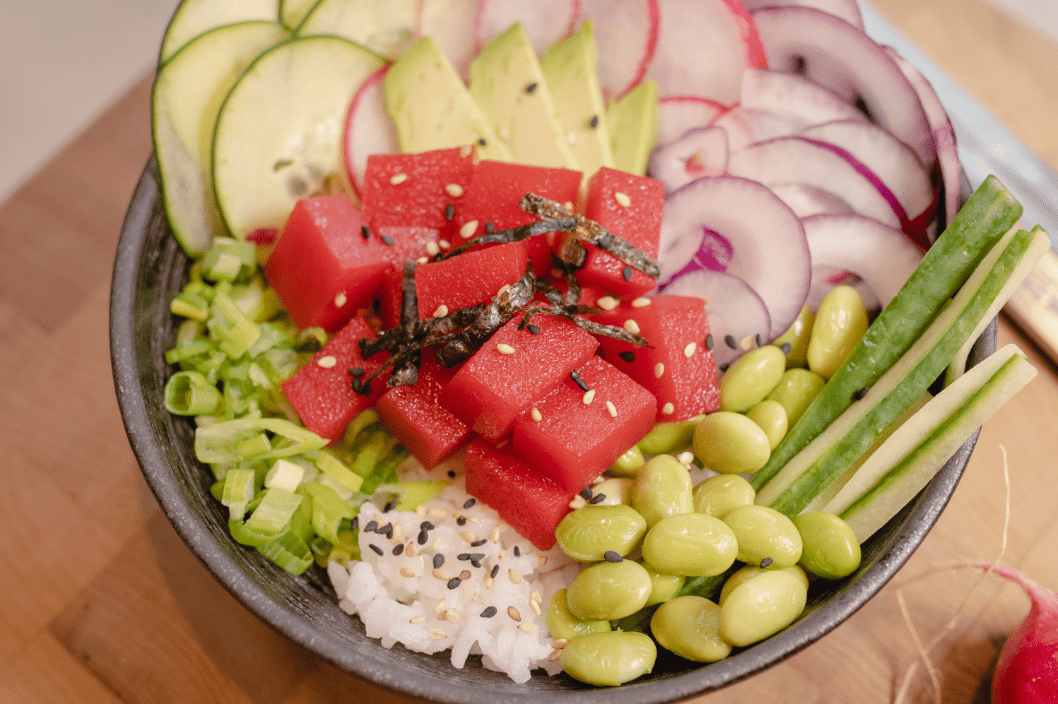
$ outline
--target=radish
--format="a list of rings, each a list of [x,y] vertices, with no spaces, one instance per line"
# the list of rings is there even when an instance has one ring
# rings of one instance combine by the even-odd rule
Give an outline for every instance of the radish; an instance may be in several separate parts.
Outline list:
[[[658,114],[658,132],[656,144],[660,146],[667,144],[681,137],[692,129],[707,126],[727,108],[723,105],[707,98],[695,96],[671,96],[659,99]]]
[[[465,81],[469,74],[469,65],[476,54],[474,40],[479,0],[422,0],[419,19],[419,36],[431,36],[442,52]]]
[[[743,107],[761,110],[772,113],[796,116],[805,126],[838,120],[853,119],[866,120],[864,114],[832,91],[802,76],[777,70],[748,69],[743,76],[741,91],[741,103]]]
[[[383,81],[388,67],[384,67],[367,79],[356,92],[347,114],[343,138],[344,163],[350,183],[358,196],[363,195],[361,190],[368,157],[372,154],[394,154],[400,151],[396,132],[385,106],[383,91]]]
[[[570,0],[535,0],[528,2],[521,0],[478,0],[478,13],[474,28],[474,39],[475,53],[479,53],[484,45],[516,23],[521,22],[537,54],[543,54],[552,43],[569,35],[573,28],[577,12],[577,2]]]
[[[597,68],[599,81],[606,99],[617,99],[642,80],[657,48],[660,16],[658,0],[624,0],[617,2],[610,0],[580,0],[577,21],[592,20],[598,56]]]
[[[778,114],[737,105],[714,118],[711,125],[723,129],[727,134],[731,152],[739,151],[754,143],[797,133],[805,125],[788,115]]]
[[[814,8],[835,16],[862,30],[864,29],[862,14],[856,0],[743,0],[743,3],[749,11],[775,7],[801,6]]]
[[[771,190],[792,209],[797,216],[803,219],[814,215],[829,214],[850,214],[856,211],[838,196],[822,189],[798,183],[774,184]]]
[[[724,130],[718,127],[705,127],[691,130],[681,138],[669,144],[656,148],[651,155],[648,167],[648,175],[664,185],[666,193],[671,193],[699,178],[720,175],[727,170],[729,150],[728,138]]]

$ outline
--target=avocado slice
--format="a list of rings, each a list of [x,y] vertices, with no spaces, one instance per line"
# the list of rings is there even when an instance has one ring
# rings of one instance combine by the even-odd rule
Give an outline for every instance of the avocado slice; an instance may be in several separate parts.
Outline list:
[[[430,37],[424,37],[409,48],[388,70],[384,83],[384,91],[387,110],[394,122],[402,152],[414,153],[474,144],[481,158],[503,161],[511,161],[510,150],[499,140],[491,123],[482,112],[452,65]]]
[[[659,95],[657,82],[647,80],[640,83],[611,105],[606,114],[615,168],[638,175],[645,175],[650,154],[656,143],[658,131]]]
[[[470,66],[469,91],[483,112],[491,121],[501,141],[505,143],[516,163],[550,167],[578,168],[575,156],[566,141],[564,131],[532,45],[521,23],[516,23],[485,45]]]
[[[614,163],[603,99],[596,69],[597,53],[591,21],[585,21],[579,30],[570,36],[551,45],[540,60],[544,77],[549,87],[569,144],[587,180],[602,166],[614,167]]]

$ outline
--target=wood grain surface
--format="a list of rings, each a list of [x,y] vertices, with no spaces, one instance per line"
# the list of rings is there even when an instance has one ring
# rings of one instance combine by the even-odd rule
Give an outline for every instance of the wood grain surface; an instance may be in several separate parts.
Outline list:
[[[0,207],[0,511],[0,702],[130,704],[244,702],[279,704],[409,700],[350,678],[289,642],[242,609],[199,565],[165,521],[143,481],[128,445],[115,401],[108,348],[108,301],[111,266],[124,211],[151,148],[149,134],[149,74]],[[1052,589],[1058,587],[1058,566],[1052,558],[1058,541],[1058,376],[1050,363],[1004,319],[999,344],[1014,340],[1027,351],[1041,374],[986,425],[962,482],[938,524],[895,581],[831,635],[767,672],[697,700],[711,704],[791,702],[891,703],[911,667],[909,702],[938,701],[921,669],[904,611],[923,642],[941,636],[931,652],[944,702],[985,704],[991,668],[1006,635],[1027,612],[1028,601],[1021,591],[994,577],[943,567],[967,558],[994,559],[1004,547],[1005,508],[1004,447],[1009,469],[1010,516],[1003,559]],[[875,0],[875,6],[1048,162],[1058,167],[1058,46],[977,0]]]

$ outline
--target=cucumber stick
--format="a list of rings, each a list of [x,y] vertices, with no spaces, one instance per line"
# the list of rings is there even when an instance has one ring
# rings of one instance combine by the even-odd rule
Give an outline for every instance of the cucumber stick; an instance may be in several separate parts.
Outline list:
[[[750,481],[758,491],[851,405],[854,394],[861,389],[873,386],[884,372],[891,367],[922,333],[944,304],[951,298],[997,240],[1012,227],[1022,213],[1022,207],[1008,190],[993,176],[989,176],[966,203],[954,220],[933,245],[907,282],[869,328],[858,348],[851,354],[846,363],[830,380],[806,412],[773,452],[768,462]]]
[[[868,449],[894,420],[937,379],[980,322],[1009,280],[1022,281],[1049,246],[1049,239],[1038,229],[1031,233],[1021,230],[1008,232],[992,249],[956,295],[911,347],[868,391],[862,399],[854,403],[797,455],[758,492],[757,503],[767,505],[789,516],[797,515]]]
[[[1008,345],[974,367],[931,400],[914,419],[895,432],[863,466],[858,474],[823,510],[837,514],[850,525],[861,543],[889,521],[924,487],[955,452],[986,419],[1036,375],[1036,370],[1015,345]]]

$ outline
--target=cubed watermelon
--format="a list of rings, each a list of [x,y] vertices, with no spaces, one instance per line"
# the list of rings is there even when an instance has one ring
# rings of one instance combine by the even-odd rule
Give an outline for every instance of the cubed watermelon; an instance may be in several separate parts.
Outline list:
[[[501,328],[468,360],[443,391],[441,404],[487,439],[495,443],[507,436],[517,415],[535,401],[550,392],[574,369],[579,367],[591,357],[598,345],[594,337],[564,318],[543,314],[532,317],[531,325],[522,330],[517,329],[522,316],[517,316]]]
[[[412,154],[372,155],[368,157],[364,179],[363,193],[364,215],[372,229],[384,226],[418,226],[434,229],[434,239],[450,225],[455,208],[464,192],[469,187],[474,166],[474,149],[466,146]]]
[[[384,391],[388,373],[384,374],[370,383],[370,394],[362,395],[353,390],[352,383],[360,378],[366,378],[378,370],[387,358],[382,352],[365,361],[360,355],[359,340],[365,338],[372,339],[377,336],[365,320],[358,316],[349,321],[312,359],[283,383],[281,388],[306,428],[331,441],[341,438],[349,422],[359,413],[375,404]],[[353,370],[362,370],[360,374],[353,374]]]
[[[556,544],[555,530],[562,519],[571,510],[569,505],[575,494],[558,486],[555,482],[540,474],[531,463],[511,453],[509,445],[498,449],[480,437],[470,443],[466,455],[466,488],[468,493],[496,511],[500,517],[538,549],[549,550]]]
[[[490,301],[504,285],[513,284],[525,274],[528,257],[528,243],[521,241],[471,251],[440,261],[416,266],[415,283],[420,320],[430,318],[443,305],[449,311]]]
[[[511,445],[517,455],[532,459],[533,465],[564,489],[578,492],[607,469],[616,459],[644,436],[655,424],[657,399],[645,388],[596,355],[576,369],[580,384],[570,378],[565,379],[554,390],[518,416],[513,427]]]
[[[520,199],[529,191],[561,203],[576,204],[581,177],[581,172],[566,169],[514,164],[487,160],[482,160],[475,166],[470,186],[456,209],[456,222],[460,232],[452,244],[483,234],[489,229],[502,230],[534,222],[539,219],[519,208]],[[534,236],[528,241],[535,272],[544,277],[551,269],[551,234]]]
[[[376,293],[376,297],[379,301],[379,316],[383,330],[399,326],[402,308],[403,298],[402,284],[403,280],[403,267],[389,266],[384,272],[382,280]]]
[[[604,336],[599,337],[606,360],[648,389],[658,400],[658,421],[677,421],[719,409],[720,396],[715,362],[711,351],[712,341],[703,301],[699,298],[660,294],[653,297],[623,303],[612,310],[592,316],[596,321],[638,331],[650,343],[650,347],[639,347]]]
[[[664,202],[664,188],[661,183],[649,178],[603,167],[590,179],[584,215],[589,219],[597,222],[612,233],[623,238],[653,257],[657,257]],[[652,290],[657,282],[653,278],[627,265],[600,249],[589,244],[586,264],[577,274],[582,282],[621,296],[636,296]]]
[[[416,384],[395,386],[387,390],[378,401],[376,409],[383,423],[393,434],[425,468],[430,469],[448,457],[472,435],[471,429],[454,415],[439,405],[438,400],[443,388],[458,370],[442,368],[428,353],[423,356]]]
[[[387,265],[388,247],[376,237],[365,238],[362,229],[365,223],[360,210],[344,194],[303,199],[296,204],[284,227],[278,242],[264,267],[266,277],[293,321],[301,328],[319,326],[330,332],[336,331],[355,315],[357,309],[369,304]]]

